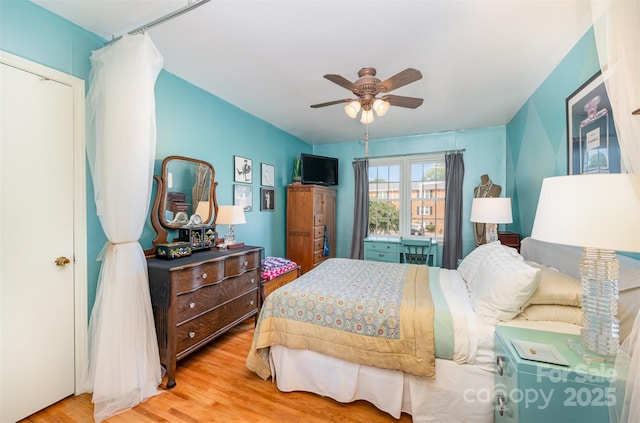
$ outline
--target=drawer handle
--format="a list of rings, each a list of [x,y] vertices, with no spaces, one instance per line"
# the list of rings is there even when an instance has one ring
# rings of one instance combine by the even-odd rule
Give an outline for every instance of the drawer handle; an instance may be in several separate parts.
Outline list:
[[[383,253],[379,253],[378,256],[380,257],[384,257],[384,254]]]
[[[500,394],[498,394],[496,399],[497,405],[497,409],[499,413],[500,416],[504,416],[504,412],[505,412],[507,408],[506,403],[506,399],[504,395]]]
[[[195,302],[194,304],[193,302],[189,304],[189,308],[193,309],[194,307],[195,309]]]
[[[505,357],[503,356],[497,356],[496,361],[496,370],[499,376],[503,376],[504,372],[504,367]]]
[[[251,284],[254,284],[255,282],[255,278],[251,278],[250,281]]]
[[[188,338],[194,338],[196,334],[194,331],[190,331],[192,332],[189,332],[188,336],[190,337]]]
[[[248,261],[244,261],[243,265],[246,266],[248,265]]]
[[[254,304],[254,300],[250,300],[249,303],[249,305],[253,306]]]
[[[202,275],[202,279],[206,279],[208,276],[208,274],[207,273],[203,273]]]

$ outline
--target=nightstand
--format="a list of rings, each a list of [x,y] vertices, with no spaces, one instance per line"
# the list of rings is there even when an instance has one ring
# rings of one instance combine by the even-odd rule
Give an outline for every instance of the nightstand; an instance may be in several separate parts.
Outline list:
[[[508,246],[516,249],[519,254],[520,250],[520,235],[521,234],[507,231],[498,231],[498,239],[502,245]]]
[[[609,422],[609,403],[615,399],[613,390],[609,387],[610,379],[615,373],[613,364],[597,363],[588,364],[568,345],[567,340],[572,340],[579,343],[580,336],[575,335],[497,325],[495,332],[495,345],[496,369],[494,398],[495,402],[495,422],[546,423],[557,423],[573,421],[584,423],[600,423]],[[559,353],[570,365],[565,366],[522,359],[513,344],[514,340],[554,346]],[[545,349],[540,349],[534,353],[541,354]]]

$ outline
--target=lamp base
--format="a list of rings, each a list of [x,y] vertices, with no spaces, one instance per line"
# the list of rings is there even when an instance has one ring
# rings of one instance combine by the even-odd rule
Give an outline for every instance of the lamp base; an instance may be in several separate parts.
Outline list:
[[[498,237],[497,224],[493,223],[487,223],[485,224],[486,230],[486,243],[490,243],[493,242],[498,241]]]
[[[619,348],[619,321],[616,316],[618,304],[618,282],[619,266],[613,250],[592,248],[583,248],[583,255],[580,261],[580,270],[582,285],[582,319],[581,340],[582,346],[587,350],[603,356],[615,356]]]

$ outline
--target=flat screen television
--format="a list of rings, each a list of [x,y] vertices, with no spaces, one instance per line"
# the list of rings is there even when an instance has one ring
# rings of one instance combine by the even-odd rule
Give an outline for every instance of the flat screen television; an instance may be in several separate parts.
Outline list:
[[[302,183],[309,184],[314,184],[328,186],[338,185],[338,159],[334,158],[303,153],[301,155],[301,175]]]

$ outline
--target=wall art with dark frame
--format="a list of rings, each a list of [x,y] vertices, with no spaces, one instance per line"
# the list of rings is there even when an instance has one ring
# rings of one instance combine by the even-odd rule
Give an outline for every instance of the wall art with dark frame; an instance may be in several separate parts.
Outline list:
[[[253,186],[234,184],[233,201],[233,205],[242,205],[244,212],[252,212],[253,210],[252,203],[253,205],[253,195],[252,197],[253,190]]]
[[[244,157],[234,155],[234,182],[247,183],[252,183],[252,160]]]
[[[275,190],[270,188],[261,188],[261,211],[275,211]]]
[[[621,156],[610,103],[601,72],[598,72],[566,99],[567,132],[568,174],[613,173],[621,173]]]

